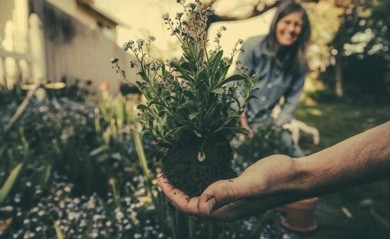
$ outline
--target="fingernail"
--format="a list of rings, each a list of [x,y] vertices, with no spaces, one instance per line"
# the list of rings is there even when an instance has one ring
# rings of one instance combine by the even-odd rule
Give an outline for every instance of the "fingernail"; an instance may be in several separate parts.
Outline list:
[[[208,215],[213,214],[211,213],[215,210],[214,209],[216,202],[215,198],[211,198],[206,201],[206,206],[208,214]]]

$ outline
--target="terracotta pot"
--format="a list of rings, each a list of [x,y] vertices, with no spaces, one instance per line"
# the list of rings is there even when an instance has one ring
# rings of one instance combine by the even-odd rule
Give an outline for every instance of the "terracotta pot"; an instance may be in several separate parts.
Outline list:
[[[315,230],[317,227],[317,223],[314,218],[314,212],[316,208],[319,197],[312,198],[306,199],[289,204],[285,205],[284,209],[286,216],[281,222],[284,227],[293,231],[302,232],[309,232]]]

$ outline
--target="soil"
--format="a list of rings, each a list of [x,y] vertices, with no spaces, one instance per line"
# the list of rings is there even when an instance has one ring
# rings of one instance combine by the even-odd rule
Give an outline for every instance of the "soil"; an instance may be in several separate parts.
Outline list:
[[[178,140],[176,144],[168,152],[166,156],[162,160],[162,170],[164,174],[173,185],[184,192],[191,197],[198,196],[212,183],[219,180],[232,178],[237,176],[231,167],[231,161],[233,157],[233,152],[229,142],[224,138],[216,138],[208,140],[204,146],[203,151],[205,155],[204,161],[199,161],[198,156],[203,142],[198,138],[194,137],[191,139]]]

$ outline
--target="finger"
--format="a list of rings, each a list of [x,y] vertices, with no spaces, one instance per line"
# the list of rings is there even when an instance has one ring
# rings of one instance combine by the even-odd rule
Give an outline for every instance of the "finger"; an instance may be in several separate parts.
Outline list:
[[[253,214],[259,211],[259,204],[257,201],[253,200],[239,200],[225,205],[219,208],[210,215],[210,217],[220,220],[227,221],[233,221],[243,217],[246,216]]]
[[[214,183],[209,186],[202,194],[197,205],[197,208],[200,214],[207,215],[207,216],[213,213],[217,209],[221,207],[238,199],[238,191],[236,188],[236,184],[234,179],[227,180],[221,180]]]
[[[158,185],[162,190],[165,186],[169,186],[166,184],[170,184],[168,179],[163,175],[165,174],[159,173],[157,176],[157,181]]]
[[[175,207],[184,213],[189,215],[196,216],[200,216],[197,209],[197,205],[199,198],[200,197],[189,198],[186,194],[179,190],[175,189],[176,190],[172,192],[174,196],[167,196],[167,197]]]
[[[158,179],[158,183],[163,192],[168,200],[177,208],[183,212],[187,214],[197,214],[197,210],[196,206],[199,199],[199,197],[193,198],[191,198],[185,193],[179,189],[170,184],[169,180],[163,175],[159,175]]]

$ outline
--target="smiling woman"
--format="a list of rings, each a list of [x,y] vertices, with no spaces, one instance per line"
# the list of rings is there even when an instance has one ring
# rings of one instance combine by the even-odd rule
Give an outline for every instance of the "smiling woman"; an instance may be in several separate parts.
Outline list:
[[[248,39],[243,46],[245,52],[239,55],[238,61],[248,69],[248,75],[258,74],[258,79],[255,86],[258,90],[253,93],[258,99],[250,101],[241,121],[242,126],[252,131],[251,136],[252,136],[263,127],[264,123],[270,119],[274,120],[276,126],[281,129],[284,124],[288,123],[293,119],[294,113],[302,93],[307,71],[306,50],[311,31],[309,20],[305,10],[297,3],[286,1],[280,5],[275,15],[271,24],[269,33],[265,36],[258,36]],[[290,156],[297,157],[303,156],[302,150],[296,145],[292,145],[291,135],[286,132],[282,132],[282,142],[287,148],[291,148]],[[285,99],[281,106],[281,110],[277,118],[273,119],[271,114],[274,109],[280,102],[281,98]]]
[[[303,21],[302,17],[302,13],[298,12],[296,12],[288,15],[284,17],[277,23],[276,28],[276,36],[279,44],[283,46],[290,46],[295,43],[298,39],[302,30]]]

